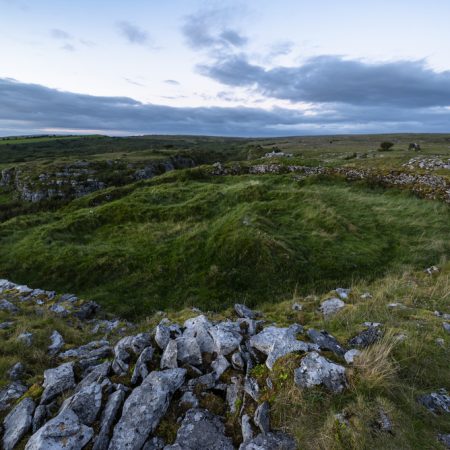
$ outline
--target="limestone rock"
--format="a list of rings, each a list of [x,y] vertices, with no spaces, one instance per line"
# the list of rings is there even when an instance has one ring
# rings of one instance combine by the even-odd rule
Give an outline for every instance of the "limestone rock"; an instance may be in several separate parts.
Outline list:
[[[109,450],[140,450],[149,436],[155,429],[166,412],[173,393],[180,388],[184,381],[186,370],[178,368],[176,369],[170,369],[158,372],[151,372],[139,387],[135,388],[125,402],[120,420],[115,427],[111,441],[109,446]]]
[[[4,420],[3,425],[4,423],[3,450],[12,450],[22,437],[27,433],[31,426],[32,422],[33,413],[35,409],[35,404],[33,400],[27,397],[11,410]]]
[[[73,363],[65,363],[55,368],[49,369],[44,372],[44,384],[43,382],[44,391],[41,398],[41,404],[47,404],[59,395],[64,392],[75,387],[75,384],[73,368]]]
[[[242,318],[253,319],[257,318],[257,314],[245,305],[241,304],[234,304],[234,309],[237,315]]]
[[[125,399],[125,391],[119,389],[110,395],[100,418],[100,430],[94,442],[93,450],[107,450],[110,440],[109,436],[113,426],[120,412],[120,410]]]
[[[302,388],[308,388],[322,384],[334,393],[339,393],[343,391],[347,385],[344,367],[334,363],[321,356],[316,352],[311,352],[302,359],[300,367],[295,370],[295,383]]]
[[[18,362],[12,366],[8,372],[8,376],[11,381],[19,381],[22,377],[25,371],[24,365],[20,362]]]
[[[152,360],[154,351],[153,347],[149,346],[144,349],[141,353],[137,361],[132,375],[131,382],[134,386],[140,380],[145,379],[149,373],[147,365]]]
[[[225,356],[231,353],[237,349],[242,340],[242,335],[240,334],[240,330],[239,325],[233,322],[220,322],[209,329],[209,332],[214,342],[214,349],[217,353],[217,354]]]
[[[439,391],[424,395],[419,397],[418,401],[430,411],[436,414],[446,413],[450,413],[450,397],[445,389],[440,389]]]
[[[349,346],[363,348],[370,346],[376,342],[382,337],[383,333],[380,327],[370,326],[365,330],[360,333],[348,341]]]
[[[48,422],[35,433],[29,440],[24,450],[80,450],[90,441],[94,433],[92,428],[86,426],[81,423],[77,415],[68,408],[60,414]]]
[[[342,347],[336,339],[331,335],[327,332],[323,330],[322,331],[318,331],[314,329],[309,329],[307,332],[308,337],[316,344],[318,345],[321,350],[327,350],[331,351],[336,355],[340,357],[344,356],[346,349]]]
[[[339,298],[331,298],[326,300],[321,303],[320,309],[325,318],[328,318],[334,315],[338,312],[343,308],[345,307],[345,303]]]
[[[178,364],[177,362],[178,358],[177,356],[178,352],[177,348],[178,348],[176,340],[170,340],[165,349],[161,358],[160,363],[160,369],[170,369],[177,368]]]
[[[355,357],[356,357],[361,353],[360,350],[356,349],[350,349],[352,350],[348,350],[344,355],[344,357],[345,361],[349,364],[352,364],[354,361]]]
[[[239,448],[239,450],[296,450],[297,446],[295,440],[290,436],[284,433],[280,432],[271,432],[266,434],[260,434],[254,438],[248,441],[243,443]]]
[[[64,340],[62,336],[58,331],[54,330],[51,335],[50,338],[52,343],[48,346],[48,350],[49,354],[53,356],[57,354],[65,344]]]
[[[84,425],[91,425],[95,420],[99,412],[102,402],[102,390],[101,385],[97,383],[92,384],[84,387],[63,402],[59,413],[67,409],[71,409],[79,418]]]
[[[234,450],[231,439],[225,435],[225,427],[219,418],[206,410],[198,409],[190,409],[186,414],[177,433],[177,437],[174,445],[165,447],[165,450],[197,450],[201,449],[216,450]]]
[[[27,391],[27,387],[18,381],[15,381],[10,384],[1,390],[0,391],[0,411],[8,409],[13,401],[19,398]]]
[[[257,407],[254,416],[254,420],[255,424],[259,427],[262,433],[265,434],[270,432],[270,410],[269,403],[266,401]]]

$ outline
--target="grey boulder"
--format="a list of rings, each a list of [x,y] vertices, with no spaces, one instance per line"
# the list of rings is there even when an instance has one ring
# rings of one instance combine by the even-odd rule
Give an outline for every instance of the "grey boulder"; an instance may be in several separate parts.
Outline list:
[[[295,383],[302,388],[309,388],[320,385],[323,385],[334,393],[340,393],[346,388],[347,384],[345,369],[343,366],[336,364],[321,356],[316,352],[312,352],[305,356],[302,360],[299,368],[295,369],[294,375]]]
[[[15,400],[19,398],[27,391],[27,387],[19,381],[15,381],[10,384],[1,390],[0,391],[0,411],[8,409],[13,400]]]
[[[339,343],[334,337],[324,330],[318,331],[314,329],[309,329],[307,332],[308,337],[316,344],[319,346],[321,350],[327,350],[331,351],[336,355],[340,357],[344,356],[346,349],[342,347]]]
[[[14,407],[4,420],[3,425],[4,423],[3,449],[6,450],[12,450],[15,446],[31,427],[33,414],[35,409],[35,402],[30,398],[26,398]]]
[[[48,350],[49,354],[53,356],[57,354],[65,344],[62,336],[58,331],[54,330],[51,336],[50,335],[51,343],[48,347]]]
[[[155,429],[166,412],[173,394],[183,383],[185,378],[186,370],[179,368],[150,373],[139,387],[135,388],[125,402],[120,420],[115,427],[113,435],[109,446],[109,450],[140,450],[149,436]]]
[[[41,399],[41,404],[46,404],[50,402],[59,395],[64,392],[75,387],[75,384],[73,368],[73,363],[69,362],[70,363],[65,363],[55,368],[49,369],[44,372],[44,381],[43,385],[44,389]]]
[[[377,342],[381,338],[383,334],[382,329],[378,326],[369,326],[368,328],[357,335],[348,341],[349,346],[361,348],[367,347]]]
[[[90,441],[94,433],[92,428],[86,426],[81,423],[77,415],[68,408],[60,414],[48,422],[35,433],[29,440],[24,450],[80,450]]]
[[[321,303],[320,309],[325,318],[328,318],[334,315],[338,312],[343,308],[345,307],[345,304],[341,299],[337,298],[331,298],[326,300]]]
[[[109,438],[111,430],[114,424],[119,413],[123,403],[125,399],[125,391],[119,389],[110,395],[103,411],[100,420],[100,430],[97,437],[95,439],[93,447],[93,450],[107,450],[109,444],[110,438]]]
[[[450,397],[445,389],[440,389],[439,391],[424,395],[420,396],[418,399],[419,403],[426,407],[429,411],[435,413],[435,414],[450,413]]]
[[[234,309],[237,315],[242,318],[253,319],[257,318],[257,314],[252,310],[245,305],[241,304],[234,304]]]
[[[225,356],[235,351],[239,346],[243,338],[241,334],[239,325],[233,322],[220,322],[209,329],[209,332],[213,340],[214,344],[214,350],[217,354]]]
[[[215,416],[206,410],[198,409],[190,409],[186,414],[177,433],[177,437],[174,445],[166,446],[164,450],[198,450],[202,449],[215,450],[233,450],[234,448],[231,439],[225,435],[225,428],[219,417]]]
[[[65,400],[61,406],[60,413],[67,409],[71,409],[78,417],[84,425],[91,425],[95,420],[99,412],[102,402],[102,390],[101,385],[97,383],[92,384],[84,387],[77,392],[72,396]]]

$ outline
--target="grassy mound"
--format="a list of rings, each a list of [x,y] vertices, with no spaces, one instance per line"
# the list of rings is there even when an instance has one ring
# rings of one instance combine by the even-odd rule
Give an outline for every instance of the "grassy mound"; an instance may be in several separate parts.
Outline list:
[[[216,311],[238,300],[252,305],[266,301],[274,301],[291,296],[293,291],[325,290],[361,277],[370,278],[407,264],[418,267],[432,264],[449,252],[450,213],[448,207],[439,203],[422,201],[404,193],[374,190],[366,187],[328,181],[300,183],[289,176],[251,176],[215,178],[204,177],[199,169],[169,174],[125,190],[98,193],[74,202],[56,212],[17,217],[0,225],[0,275],[16,281],[67,292],[72,291],[97,300],[110,310],[132,318],[159,309],[177,308],[190,305]]]

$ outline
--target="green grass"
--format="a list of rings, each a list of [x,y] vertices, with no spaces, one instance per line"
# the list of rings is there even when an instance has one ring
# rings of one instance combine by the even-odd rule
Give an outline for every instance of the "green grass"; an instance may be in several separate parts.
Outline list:
[[[289,176],[247,176],[224,178],[209,178],[199,169],[168,174],[124,191],[123,197],[95,206],[96,198],[106,195],[102,192],[81,199],[54,213],[40,213],[19,217],[0,224],[0,276],[41,287],[74,292],[96,299],[111,311],[133,318],[155,310],[194,306],[209,310],[219,310],[239,301],[254,305],[266,301],[276,302],[290,294],[297,286],[300,292],[319,291],[360,278],[373,278],[408,264],[418,267],[434,264],[441,256],[449,255],[450,214],[448,207],[437,202],[422,201],[405,193],[380,190],[333,181],[311,181],[300,185]]]

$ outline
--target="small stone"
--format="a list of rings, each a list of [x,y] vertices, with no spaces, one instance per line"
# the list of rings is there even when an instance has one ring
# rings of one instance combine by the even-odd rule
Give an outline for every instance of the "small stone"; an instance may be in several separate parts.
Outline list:
[[[177,344],[176,340],[170,340],[164,351],[160,361],[160,369],[173,369],[178,367],[177,359]]]
[[[15,363],[8,372],[8,376],[11,381],[19,381],[22,377],[25,371],[24,365],[20,362]]]
[[[231,377],[231,384],[227,386],[226,397],[227,403],[230,411],[233,415],[236,411],[236,406],[242,392],[242,384],[241,379],[236,377]]]
[[[423,395],[418,398],[419,403],[426,407],[429,411],[436,414],[445,413],[450,413],[450,397],[445,389],[440,390],[429,394]]]
[[[436,340],[436,344],[441,347],[444,347],[445,346],[445,342],[444,339],[440,338],[437,338]]]
[[[14,381],[4,388],[0,390],[0,411],[4,411],[4,410],[8,409],[13,401],[19,398],[27,391],[27,387],[19,381]]]
[[[234,449],[231,439],[225,435],[225,428],[220,418],[203,409],[190,409],[186,414],[177,433],[177,437],[174,445],[166,446],[165,450],[232,450]]]
[[[322,384],[334,393],[340,393],[346,388],[347,384],[344,367],[334,363],[321,356],[316,352],[311,352],[302,359],[300,367],[295,369],[294,376],[295,382],[299,387],[308,388]]]
[[[339,343],[334,337],[324,330],[320,331],[313,329],[309,329],[307,332],[308,337],[316,344],[319,346],[321,350],[327,350],[331,351],[338,356],[341,357],[346,353],[346,349],[342,347]]]
[[[245,366],[245,363],[243,357],[242,357],[240,352],[235,352],[234,354],[233,352],[232,359],[231,357],[233,368],[236,370],[243,370]]]
[[[199,406],[199,402],[197,398],[191,391],[186,391],[183,395],[180,400],[180,406],[185,405],[189,408],[196,408]]]
[[[211,366],[215,373],[217,379],[219,379],[224,372],[229,368],[230,364],[227,359],[224,356],[220,355],[211,363]]]
[[[444,322],[443,323],[443,329],[448,333],[450,333],[450,323]]]
[[[292,310],[295,311],[302,311],[303,307],[301,304],[296,302],[292,306]]]
[[[232,322],[222,322],[214,326],[209,329],[209,332],[214,342],[214,349],[217,353],[225,356],[235,351],[239,346],[242,340],[242,336],[240,333],[240,329],[238,325]]]
[[[254,416],[254,420],[255,424],[259,427],[262,433],[265,434],[270,432],[270,410],[269,403],[266,401],[257,407]]]
[[[238,450],[297,450],[297,445],[294,439],[290,436],[284,433],[280,432],[271,432],[266,434],[260,434],[254,438],[248,441],[241,444]]]
[[[438,441],[442,443],[445,447],[446,449],[450,449],[450,434],[438,434]]]
[[[52,343],[48,346],[48,350],[49,354],[53,356],[57,354],[65,344],[64,340],[62,336],[58,331],[54,330],[51,335],[50,338]]]
[[[139,380],[145,379],[149,373],[147,365],[152,360],[154,351],[153,347],[149,346],[144,349],[141,353],[137,361],[132,375],[131,382],[133,385],[137,384]]]
[[[367,292],[360,295],[360,297],[361,299],[366,300],[371,299],[374,297],[369,293]]]
[[[245,391],[253,400],[258,401],[260,394],[260,389],[257,380],[252,377],[246,377],[245,380],[244,385],[244,389]]]
[[[235,311],[238,316],[242,318],[255,319],[257,315],[256,313],[246,306],[242,304],[235,304],[234,307]]]
[[[351,349],[345,353],[344,356],[345,361],[349,364],[352,364],[357,356],[361,353],[360,350],[356,349]]]
[[[351,291],[351,289],[336,288],[335,291],[340,299],[345,300],[349,298],[349,295]]]
[[[252,439],[254,435],[252,427],[250,421],[250,417],[246,414],[244,414],[241,419],[241,428],[243,440],[244,443]]]
[[[14,314],[18,312],[19,310],[19,308],[7,300],[5,299],[0,299],[0,310],[6,311],[11,313]]]
[[[31,346],[32,344],[33,338],[33,334],[29,332],[23,332],[25,333],[21,333],[17,338],[17,340],[27,346]]]
[[[345,307],[345,304],[341,299],[337,298],[331,298],[326,300],[321,303],[320,309],[325,318],[328,318],[334,315],[338,312]]]
[[[354,347],[364,348],[369,346],[377,342],[383,335],[382,331],[380,327],[369,327],[348,341],[348,345]]]
[[[164,325],[159,324],[156,328],[155,333],[155,341],[159,347],[160,349],[164,351],[166,347],[170,340],[170,331],[168,327]]]

